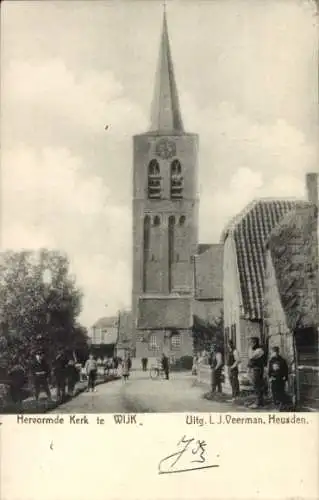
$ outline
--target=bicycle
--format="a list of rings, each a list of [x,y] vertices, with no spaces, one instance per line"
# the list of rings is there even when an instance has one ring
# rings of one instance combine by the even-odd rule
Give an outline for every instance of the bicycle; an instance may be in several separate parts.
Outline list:
[[[163,369],[156,366],[152,366],[150,369],[150,378],[153,380],[157,379],[162,377],[163,379],[165,377],[165,373]]]

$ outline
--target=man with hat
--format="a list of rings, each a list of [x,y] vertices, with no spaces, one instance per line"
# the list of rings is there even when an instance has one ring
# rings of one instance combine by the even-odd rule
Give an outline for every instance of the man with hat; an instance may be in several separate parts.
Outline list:
[[[222,350],[218,344],[213,344],[211,350],[209,359],[209,363],[211,367],[212,373],[212,393],[218,392],[220,395],[222,392],[222,381],[223,359]]]
[[[265,355],[264,351],[260,345],[259,337],[251,337],[251,346],[249,350],[249,357],[248,366],[251,371],[253,385],[256,396],[256,402],[250,406],[253,410],[264,406],[264,375]]]
[[[50,373],[50,368],[44,357],[44,353],[40,350],[37,350],[31,364],[31,372],[33,376],[35,391],[35,397],[37,402],[38,400],[41,389],[45,392],[50,402],[52,399],[51,394],[48,382],[48,378]]]

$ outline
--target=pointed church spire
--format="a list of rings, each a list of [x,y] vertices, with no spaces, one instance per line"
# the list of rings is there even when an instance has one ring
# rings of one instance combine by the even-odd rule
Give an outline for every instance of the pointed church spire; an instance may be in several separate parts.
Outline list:
[[[166,14],[165,3],[164,5],[163,24],[159,59],[156,77],[155,87],[151,115],[151,131],[168,132],[183,132],[183,124],[180,110],[179,101],[172,60],[168,32]]]

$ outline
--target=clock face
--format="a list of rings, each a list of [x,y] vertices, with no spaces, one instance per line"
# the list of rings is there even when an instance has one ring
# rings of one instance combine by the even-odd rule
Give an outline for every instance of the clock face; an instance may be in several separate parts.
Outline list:
[[[167,159],[171,158],[176,155],[176,146],[174,142],[168,139],[162,139],[157,143],[156,148],[156,155],[163,159]]]

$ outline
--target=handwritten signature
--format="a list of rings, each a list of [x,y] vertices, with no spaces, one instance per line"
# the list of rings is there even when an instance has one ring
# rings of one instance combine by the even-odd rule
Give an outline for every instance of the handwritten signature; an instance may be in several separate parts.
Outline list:
[[[158,469],[159,474],[164,474],[177,473],[219,467],[219,465],[206,465],[206,449],[207,443],[203,440],[195,440],[195,438],[187,438],[184,435],[178,443],[177,442],[178,451],[167,456],[159,462]],[[193,458],[193,460],[189,459]],[[195,465],[200,464],[202,465]]]

